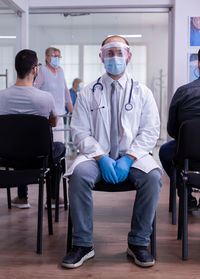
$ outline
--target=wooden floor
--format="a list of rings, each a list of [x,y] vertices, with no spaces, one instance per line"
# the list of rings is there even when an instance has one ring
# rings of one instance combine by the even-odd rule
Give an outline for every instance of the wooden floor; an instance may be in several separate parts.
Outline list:
[[[168,198],[169,182],[166,176],[164,176],[162,190],[157,212],[157,261],[154,267],[145,269],[136,266],[131,259],[126,256],[127,240],[127,235],[130,225],[130,219],[132,208],[134,192],[122,193],[106,193],[94,192],[94,238],[96,257],[87,262],[80,268],[72,270],[63,269],[60,264],[66,248],[67,214],[64,210],[60,210],[60,222],[54,225],[54,235],[48,237],[46,209],[44,216],[43,249],[43,254],[38,256],[35,252],[36,240],[37,206],[37,190],[36,186],[30,186],[29,197],[31,205],[31,209],[23,210],[16,209],[8,210],[6,200],[6,190],[0,189],[0,214],[1,218],[0,235],[0,279],[7,278],[7,279],[50,278],[58,279],[59,278],[88,278],[97,279],[114,278],[125,278],[150,279],[167,278],[195,279],[200,278],[200,211],[195,213],[189,217],[189,261],[182,261],[181,256],[181,242],[176,240],[176,235],[177,227],[171,224],[171,216],[168,211]],[[12,196],[16,196],[16,190],[12,189]]]

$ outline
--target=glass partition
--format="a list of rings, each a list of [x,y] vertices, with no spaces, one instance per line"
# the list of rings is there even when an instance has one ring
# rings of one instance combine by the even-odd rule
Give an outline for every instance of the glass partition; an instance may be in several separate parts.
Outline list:
[[[8,15],[1,14],[0,19],[0,90],[6,88],[6,69],[7,71],[7,85],[9,86],[13,84],[15,79],[14,62],[15,53],[16,47],[16,33],[17,17],[15,14],[11,15],[12,14]]]
[[[108,36],[112,34],[124,35],[129,42],[133,54],[132,59],[127,69],[133,77],[133,79],[146,84],[152,90],[160,112],[162,123],[161,139],[166,139],[167,95],[168,43],[168,13],[131,13],[81,14],[68,14],[36,14],[30,15],[30,48],[36,50],[38,54],[40,62],[45,63],[45,49],[50,46],[55,46],[61,49],[62,55],[62,66],[64,70],[69,89],[74,78],[79,77],[83,80],[85,85],[97,79],[105,70],[99,56],[100,47],[103,40]]]

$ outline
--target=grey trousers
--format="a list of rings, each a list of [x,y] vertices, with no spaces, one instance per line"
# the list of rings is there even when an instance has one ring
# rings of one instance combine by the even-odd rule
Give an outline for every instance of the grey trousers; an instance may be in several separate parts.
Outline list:
[[[72,238],[73,240],[73,245],[86,247],[93,246],[93,204],[92,189],[94,188],[94,184],[101,180],[101,175],[100,170],[96,161],[91,160],[89,161],[83,162],[77,165],[69,179],[69,198],[73,228]],[[147,173],[135,168],[131,168],[129,173],[128,178],[132,183],[137,192],[134,204],[130,231],[128,234],[128,243],[135,245],[148,246],[150,241],[150,237],[152,230],[152,225],[160,193],[161,183],[161,170],[157,168]]]

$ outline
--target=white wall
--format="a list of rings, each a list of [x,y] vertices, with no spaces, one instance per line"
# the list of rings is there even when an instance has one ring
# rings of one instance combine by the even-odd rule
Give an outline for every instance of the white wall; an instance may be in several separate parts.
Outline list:
[[[174,43],[174,90],[175,90],[180,86],[186,83],[188,83],[188,54],[191,49],[189,46],[189,16],[200,16],[200,1],[198,0],[182,1],[184,0],[176,0],[175,3],[175,14]]]

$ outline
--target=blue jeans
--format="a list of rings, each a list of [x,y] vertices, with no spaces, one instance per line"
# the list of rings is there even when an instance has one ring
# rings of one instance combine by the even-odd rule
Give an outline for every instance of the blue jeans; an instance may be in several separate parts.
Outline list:
[[[172,161],[174,157],[176,150],[176,141],[174,140],[172,140],[164,144],[160,147],[159,153],[159,157],[162,165],[165,171],[169,177],[169,178],[171,177],[172,167]],[[176,184],[178,191],[180,187],[180,182],[179,175],[176,176],[177,178]],[[190,195],[192,191],[191,189],[187,189],[189,190],[188,193]]]
[[[53,161],[55,162],[60,158],[62,158],[65,154],[65,147],[63,143],[59,142],[53,142],[53,147],[52,145],[53,151],[52,149],[53,157]],[[55,199],[55,179],[55,168],[53,167],[51,167],[51,195],[52,199]],[[18,186],[18,196],[19,198],[23,198],[28,196],[28,186],[26,185],[22,185]]]
[[[91,160],[89,161],[83,162],[77,165],[69,179],[69,198],[73,228],[73,232],[72,236],[73,240],[73,245],[89,247],[93,245],[93,205],[92,190],[95,184],[101,180],[101,175],[100,170],[96,161]],[[152,225],[160,193],[161,183],[161,173],[160,169],[154,169],[148,173],[147,173],[135,168],[131,168],[129,174],[128,178],[132,183],[137,192],[134,205],[131,224],[131,230],[128,235],[128,243],[135,245],[148,246],[150,241],[150,236],[152,232]]]
[[[174,140],[172,140],[164,144],[160,147],[159,153],[159,157],[162,165],[165,171],[169,177],[171,177],[172,165],[172,161],[174,157],[176,149],[176,141]]]

